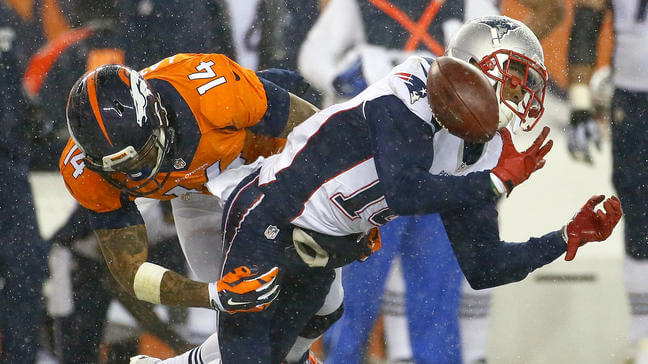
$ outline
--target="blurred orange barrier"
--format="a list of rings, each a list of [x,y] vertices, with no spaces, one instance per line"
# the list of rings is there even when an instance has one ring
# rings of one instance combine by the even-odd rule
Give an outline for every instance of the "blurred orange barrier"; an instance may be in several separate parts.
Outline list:
[[[34,20],[31,18],[35,15],[39,16],[42,22],[43,32],[47,42],[55,39],[70,29],[70,25],[56,0],[43,0],[42,2],[36,3],[32,0],[7,0],[8,5],[20,16],[23,21],[27,22]],[[34,8],[34,5],[40,5],[40,8]]]
[[[541,42],[545,53],[545,61],[550,77],[561,87],[566,87],[567,81],[567,60],[570,31],[573,20],[574,0],[564,0],[565,8],[565,17],[561,23],[554,29],[552,33]],[[597,63],[597,67],[599,67],[610,64],[613,45],[612,17],[609,11],[604,20],[603,27],[599,41],[599,49]],[[502,14],[517,19],[523,19],[531,12],[526,8],[521,6],[514,0],[502,0]]]
[[[148,333],[144,333],[140,335],[138,354],[146,355],[154,357],[160,359],[167,359],[178,355],[166,344],[155,336]]]

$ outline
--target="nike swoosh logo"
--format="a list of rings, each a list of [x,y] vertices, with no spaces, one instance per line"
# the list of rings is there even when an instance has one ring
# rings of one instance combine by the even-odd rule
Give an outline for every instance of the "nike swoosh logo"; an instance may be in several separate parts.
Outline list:
[[[247,305],[253,303],[251,302],[237,302],[232,300],[232,298],[229,298],[227,302],[227,304],[232,306],[241,305]]]
[[[232,71],[233,75],[234,74],[236,82],[237,81],[241,80],[240,79],[240,77],[236,72]]]

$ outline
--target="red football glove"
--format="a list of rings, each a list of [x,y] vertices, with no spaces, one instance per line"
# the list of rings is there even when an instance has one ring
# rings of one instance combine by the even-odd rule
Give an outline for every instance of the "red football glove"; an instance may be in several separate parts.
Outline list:
[[[606,196],[598,195],[590,198],[587,202],[565,227],[566,231],[566,237],[563,229],[563,238],[567,237],[567,251],[565,257],[565,261],[571,261],[575,256],[578,248],[589,242],[606,240],[610,235],[623,214],[620,201],[616,196],[607,199],[603,204],[604,212],[601,210],[594,211],[595,206],[603,201]]]
[[[544,142],[549,133],[550,128],[545,126],[540,134],[529,148],[525,151],[520,153],[516,150],[511,138],[510,132],[505,128],[501,129],[500,132],[503,143],[502,151],[497,165],[491,171],[494,175],[502,181],[507,191],[507,196],[511,194],[512,189],[527,179],[534,172],[544,166],[545,163],[544,156],[551,150],[553,143],[552,139],[543,145]]]

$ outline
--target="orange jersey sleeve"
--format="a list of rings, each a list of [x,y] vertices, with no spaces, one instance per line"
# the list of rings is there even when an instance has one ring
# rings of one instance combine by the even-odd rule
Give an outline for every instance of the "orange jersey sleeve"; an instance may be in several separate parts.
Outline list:
[[[97,173],[88,169],[83,161],[84,155],[71,138],[70,138],[61,156],[59,163],[59,168],[64,180],[66,187],[74,198],[84,207],[93,211],[101,213],[113,211],[122,207],[119,190],[110,184]]]
[[[266,95],[263,85],[253,70],[242,67],[222,54],[177,54],[161,61],[157,64],[140,71],[145,79],[150,79],[154,78],[168,81],[177,89],[194,113],[204,135],[209,129],[230,127],[241,129],[254,125],[262,119],[268,107]]]
[[[286,138],[277,138],[271,137],[261,134],[256,134],[248,130],[247,131],[241,155],[248,163],[254,161],[260,156],[267,156],[278,153],[282,150],[286,142]]]

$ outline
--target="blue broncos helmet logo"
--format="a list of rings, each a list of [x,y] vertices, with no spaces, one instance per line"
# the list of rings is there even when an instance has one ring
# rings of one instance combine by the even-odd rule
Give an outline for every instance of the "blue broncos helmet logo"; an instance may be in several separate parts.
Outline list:
[[[400,72],[395,75],[402,80],[403,80],[409,91],[410,95],[410,103],[413,104],[417,101],[426,97],[427,93],[427,88],[425,83],[419,78],[413,74]]]
[[[478,22],[489,26],[494,29],[495,29],[497,36],[500,40],[508,33],[513,30],[518,28],[520,26],[514,22],[510,21],[504,18],[498,17],[486,17],[482,20]]]

